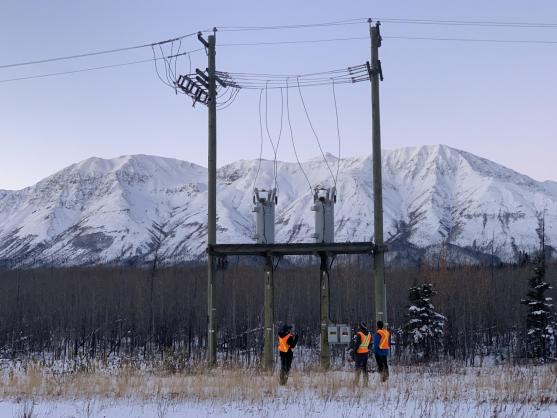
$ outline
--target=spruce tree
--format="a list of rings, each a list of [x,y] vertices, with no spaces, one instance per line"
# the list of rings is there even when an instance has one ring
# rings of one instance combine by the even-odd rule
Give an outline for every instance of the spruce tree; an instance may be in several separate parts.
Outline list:
[[[529,280],[529,288],[526,298],[520,302],[528,307],[527,320],[527,334],[526,338],[527,346],[527,355],[539,359],[546,359],[554,354],[555,334],[555,318],[552,301],[552,298],[545,296],[545,292],[552,288],[545,280],[545,261],[543,248],[541,252],[537,257],[533,271],[533,275]]]
[[[433,285],[429,283],[419,285],[415,285],[409,289],[409,300],[408,313],[405,315],[408,319],[403,329],[405,345],[409,346],[414,354],[423,359],[429,359],[437,356],[439,350],[442,346],[442,342],[446,317],[436,312],[431,300],[437,292],[433,290]]]

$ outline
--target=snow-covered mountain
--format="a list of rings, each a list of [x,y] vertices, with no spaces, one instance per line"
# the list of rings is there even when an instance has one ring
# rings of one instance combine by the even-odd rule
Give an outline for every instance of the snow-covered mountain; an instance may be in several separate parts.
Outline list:
[[[140,264],[151,262],[156,254],[161,262],[170,264],[203,258],[206,244],[207,200],[207,171],[204,167],[173,159],[141,155],[106,159],[92,158],[70,166],[30,187],[17,191],[0,190],[0,265],[23,267],[42,265],[85,265],[99,263]],[[390,257],[420,258],[441,247],[459,249],[461,255],[474,261],[480,253],[491,253],[492,248],[497,257],[510,262],[519,250],[530,251],[536,248],[538,241],[537,230],[540,217],[545,215],[547,243],[557,243],[557,182],[539,182],[483,158],[445,146],[437,145],[384,151],[383,160],[385,238],[391,243]],[[297,163],[278,162],[276,180],[279,193],[276,220],[276,242],[310,242],[313,229],[312,195],[304,171],[312,185],[331,186],[338,163],[339,173],[337,182],[338,198],[335,210],[336,241],[359,241],[373,239],[372,171],[371,157],[337,159],[327,154],[329,169],[321,158],[302,163],[303,172]],[[220,168],[218,172],[218,242],[251,242],[255,231],[254,215],[251,211],[254,180],[259,188],[274,187],[273,161],[251,161],[241,160]]]

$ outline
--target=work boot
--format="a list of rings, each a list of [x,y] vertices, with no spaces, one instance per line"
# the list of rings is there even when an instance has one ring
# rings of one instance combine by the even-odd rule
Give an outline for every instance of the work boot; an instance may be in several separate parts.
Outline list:
[[[353,382],[353,386],[355,387],[359,385],[359,383],[361,371],[360,369],[356,369],[355,372],[355,377]]]
[[[288,374],[286,372],[282,371],[280,373],[279,381],[280,385],[286,385],[288,378]]]
[[[383,371],[381,374],[381,380],[382,382],[386,382],[388,380],[389,376],[388,372]]]

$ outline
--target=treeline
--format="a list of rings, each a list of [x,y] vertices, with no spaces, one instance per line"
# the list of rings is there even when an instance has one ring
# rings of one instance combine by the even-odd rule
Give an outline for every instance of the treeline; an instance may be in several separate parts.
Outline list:
[[[75,359],[108,358],[112,356],[150,359],[174,356],[192,363],[205,357],[207,305],[205,264],[183,267],[166,268],[155,271],[135,269],[102,267],[58,269],[53,268],[0,271],[0,355],[6,359],[40,355],[55,359]],[[527,291],[528,279],[532,274],[532,266],[450,267],[441,265],[416,269],[390,267],[386,272],[389,322],[395,336],[407,319],[408,289],[415,284],[431,283],[438,293],[434,298],[435,309],[447,318],[441,355],[470,362],[487,355],[496,355],[503,360],[523,356],[526,342],[526,309],[519,303]],[[261,267],[231,262],[217,274],[217,307],[219,358],[256,363],[262,350],[263,298],[264,277]],[[278,267],[275,273],[275,315],[277,322],[293,323],[300,336],[300,344],[316,353],[319,348],[319,265],[294,266],[285,264]],[[332,322],[352,324],[363,321],[370,323],[374,311],[373,300],[372,269],[365,259],[339,258],[330,272],[330,314]],[[548,264],[545,279],[555,287],[557,283],[557,264]],[[395,357],[404,362],[402,339],[395,339]]]

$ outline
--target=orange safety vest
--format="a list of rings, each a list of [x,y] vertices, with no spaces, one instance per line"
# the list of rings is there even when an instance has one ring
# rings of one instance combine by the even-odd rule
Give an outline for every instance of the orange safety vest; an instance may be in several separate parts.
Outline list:
[[[278,342],[279,340],[278,347],[279,351],[282,352],[288,352],[289,349],[291,349],[287,342],[290,337],[292,337],[292,334],[290,333],[285,336],[286,337],[280,338],[282,337],[278,336]]]
[[[360,344],[356,352],[359,354],[364,354],[369,352],[369,348],[368,348],[371,341],[371,333],[365,334],[359,330],[358,334],[360,337]]]
[[[378,329],[377,332],[380,336],[379,349],[389,349],[390,347],[390,333],[386,330],[382,329]]]

